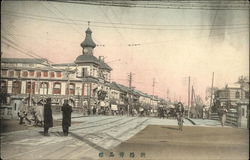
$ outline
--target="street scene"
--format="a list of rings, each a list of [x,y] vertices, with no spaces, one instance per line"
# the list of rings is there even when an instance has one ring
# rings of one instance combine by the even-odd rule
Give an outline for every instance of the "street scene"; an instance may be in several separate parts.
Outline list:
[[[60,125],[52,128],[49,137],[44,137],[42,128],[31,128],[23,130],[3,133],[1,136],[1,146],[2,144],[1,154],[3,159],[112,159],[112,154],[117,159],[131,159],[131,152],[138,159],[248,159],[248,146],[249,142],[248,137],[248,130],[229,127],[222,128],[218,121],[210,120],[204,120],[203,124],[194,125],[189,120],[185,120],[184,125],[183,132],[178,130],[176,119],[163,119],[148,117],[107,116],[80,117],[76,114],[72,119],[72,126],[68,137],[64,136]],[[61,119],[61,116],[57,116],[58,120]],[[124,152],[124,157],[119,155]],[[140,156],[145,153],[144,157]],[[230,135],[226,134],[230,131]]]
[[[87,1],[1,1],[1,90],[0,94],[1,124],[1,159],[66,159],[107,160],[112,159],[169,160],[242,160],[249,159],[249,2],[220,0],[214,1]]]

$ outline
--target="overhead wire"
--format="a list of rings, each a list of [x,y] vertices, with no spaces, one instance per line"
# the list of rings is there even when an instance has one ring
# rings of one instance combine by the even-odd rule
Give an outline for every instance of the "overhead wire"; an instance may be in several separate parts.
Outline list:
[[[2,43],[8,46],[9,47],[10,47],[21,53],[30,57],[34,58],[35,61],[39,62],[39,59],[42,59],[35,56],[34,55],[24,51],[18,47],[16,46],[14,45],[16,44],[12,44],[11,41],[8,40],[4,38],[1,40],[3,40]],[[43,59],[45,59],[44,57]],[[45,66],[47,66],[46,64]]]
[[[114,24],[116,25],[120,25],[123,26],[124,24],[126,28],[127,24],[129,26],[137,26],[162,27],[209,27],[214,26],[219,27],[223,27],[228,26],[226,27],[243,26],[249,26],[249,23],[241,24],[223,24],[225,25],[217,24],[213,24],[215,25],[209,24],[196,24],[198,25],[192,24],[188,25],[182,24],[149,24],[131,23],[125,23],[109,22],[95,21],[91,21],[91,23],[97,24],[110,25]],[[24,17],[29,17],[27,18],[33,17],[38,18],[51,19],[58,20],[56,21],[54,22],[64,22],[68,24],[69,23],[64,21],[67,20],[64,18],[47,16],[41,15],[30,14],[19,12],[11,11],[7,10],[3,10],[3,15],[8,14],[8,15],[12,14],[14,16],[18,16],[22,15]],[[85,24],[89,21],[85,20],[75,19],[70,19],[71,22],[75,22],[74,21],[78,22],[82,22]],[[74,23],[77,24],[83,24],[81,23]],[[57,21],[59,20],[63,20],[61,21]]]
[[[247,23],[246,26],[239,26],[233,27],[227,26],[216,28],[217,27],[209,28],[152,28],[146,27],[148,28],[138,27],[134,27],[120,26],[100,25],[91,25],[92,27],[105,28],[118,28],[125,29],[142,30],[142,31],[149,30],[153,30],[170,31],[174,30],[181,31],[187,31],[192,30],[196,31],[201,30],[216,30],[233,29],[238,29],[249,28],[248,24]],[[45,19],[30,17],[18,15],[14,15],[6,14],[8,16],[14,16],[22,18],[29,18],[29,20],[38,20],[47,21],[66,24],[77,24],[75,23],[74,23],[62,21],[47,19]],[[82,24],[85,25],[87,24]]]
[[[65,20],[65,18],[71,22],[72,22],[73,25],[72,26],[73,29],[74,27],[73,26],[75,26],[77,28],[79,27],[80,28],[82,27],[78,25],[80,24],[75,23],[74,20],[73,20],[67,16],[56,7],[56,5],[51,5],[64,17],[63,20]],[[96,42],[100,44],[97,44],[97,46],[103,46],[105,45],[100,45],[102,44],[98,41],[100,40],[95,39]],[[77,30],[76,28],[75,30],[80,34],[82,34],[82,32]],[[89,22],[88,20],[87,22]]]
[[[225,5],[226,4],[220,5],[206,5],[202,4],[197,5],[193,4],[189,4],[188,6],[180,3],[178,5],[174,4],[170,4],[168,1],[168,4],[154,4],[144,3],[150,1],[126,1],[122,3],[121,2],[113,1],[86,1],[68,1],[60,0],[56,0],[53,2],[70,3],[75,4],[94,5],[110,6],[117,7],[123,7],[142,8],[148,8],[167,9],[186,9],[193,10],[191,9],[202,10],[240,10],[245,11],[249,10],[249,5],[245,3],[243,3],[243,5],[236,4],[238,5],[233,5],[228,3]],[[135,4],[139,2],[142,4]]]
[[[1,35],[1,36],[10,42],[17,47],[23,50],[27,50],[29,53],[30,51],[29,56],[31,54],[37,57],[44,59],[44,57],[42,57],[38,54],[37,54],[30,50],[28,50],[22,47],[16,43],[10,40],[6,37],[3,35]],[[13,38],[13,39],[17,41],[17,40],[14,35],[13,35],[3,28],[2,28],[5,33],[9,36]],[[47,59],[50,63],[54,63],[48,59]]]

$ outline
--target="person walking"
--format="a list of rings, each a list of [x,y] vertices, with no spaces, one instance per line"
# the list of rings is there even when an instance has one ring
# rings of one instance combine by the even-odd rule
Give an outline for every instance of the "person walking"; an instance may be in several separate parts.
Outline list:
[[[183,131],[182,130],[183,125],[184,121],[183,119],[184,113],[184,108],[182,103],[180,101],[177,105],[176,110],[176,115],[179,127],[179,130]]]
[[[68,132],[69,128],[71,125],[71,119],[72,107],[68,104],[68,100],[64,100],[64,103],[61,109],[63,116],[62,125],[64,136],[68,136]]]
[[[204,120],[206,117],[206,109],[204,104],[202,111],[202,119]]]
[[[225,106],[224,105],[220,111],[220,117],[222,128],[225,124],[226,120],[226,115],[228,111],[227,110]]]
[[[44,136],[48,136],[49,135],[48,132],[49,128],[52,127],[53,127],[53,119],[52,115],[51,102],[51,98],[47,98],[46,100],[46,104],[44,106]]]

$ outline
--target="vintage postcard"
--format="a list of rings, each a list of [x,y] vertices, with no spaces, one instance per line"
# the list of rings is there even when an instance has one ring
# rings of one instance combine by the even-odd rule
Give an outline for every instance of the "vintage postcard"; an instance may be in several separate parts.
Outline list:
[[[1,90],[0,94],[1,112],[1,160],[13,159],[34,160],[39,159],[98,160],[249,160],[249,1],[245,0],[95,0],[72,1],[68,0],[36,1],[25,1],[1,0]]]

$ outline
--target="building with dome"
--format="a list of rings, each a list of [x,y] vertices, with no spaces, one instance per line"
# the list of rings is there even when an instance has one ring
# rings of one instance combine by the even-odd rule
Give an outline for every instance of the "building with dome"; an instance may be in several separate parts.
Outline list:
[[[81,107],[86,108],[97,105],[102,106],[109,106],[112,104],[119,106],[127,107],[128,101],[129,88],[114,82],[110,82],[112,68],[105,62],[103,56],[95,57],[94,52],[96,45],[92,38],[92,32],[90,28],[85,31],[86,35],[84,40],[80,45],[82,48],[82,53],[72,63],[52,64],[46,59],[22,58],[2,58],[1,79],[1,89],[2,103],[5,101],[9,101],[17,96],[20,98],[28,100],[30,104],[40,102],[47,97],[51,97],[53,105],[62,105],[64,99],[69,99],[74,107]],[[133,102],[138,103],[147,103],[157,105],[157,99],[146,94],[139,94],[134,92],[136,96],[133,96]]]

